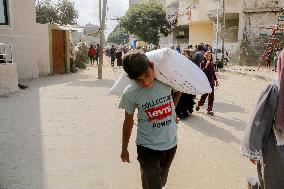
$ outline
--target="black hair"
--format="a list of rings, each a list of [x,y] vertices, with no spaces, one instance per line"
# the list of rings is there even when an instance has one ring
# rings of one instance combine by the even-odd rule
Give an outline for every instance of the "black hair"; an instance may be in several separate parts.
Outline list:
[[[199,51],[203,50],[203,46],[202,45],[198,45],[197,49],[198,47],[198,51]]]
[[[127,73],[129,78],[132,79],[136,79],[142,75],[148,72],[149,67],[151,67],[150,61],[149,60],[146,55],[140,52],[132,52],[124,56],[123,61],[123,68],[126,73]]]

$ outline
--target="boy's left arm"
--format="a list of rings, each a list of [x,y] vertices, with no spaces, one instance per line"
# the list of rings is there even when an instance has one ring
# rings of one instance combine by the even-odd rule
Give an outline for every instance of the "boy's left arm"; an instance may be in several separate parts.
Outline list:
[[[182,92],[177,91],[177,92],[174,93],[173,98],[174,105],[177,106],[178,103],[181,96]]]

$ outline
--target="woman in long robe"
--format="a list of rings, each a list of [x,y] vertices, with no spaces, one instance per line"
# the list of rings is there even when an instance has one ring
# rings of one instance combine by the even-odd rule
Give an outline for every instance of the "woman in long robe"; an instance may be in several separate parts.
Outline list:
[[[260,185],[267,189],[284,189],[284,51],[282,51],[279,57],[278,62],[277,74],[273,82],[265,88],[261,94],[254,111],[251,119],[246,129],[243,146],[241,152],[244,156],[248,157],[252,163],[257,164],[262,167],[264,175],[262,176],[259,170]]]
[[[176,107],[176,113],[178,117],[182,119],[186,118],[191,114],[192,114],[195,102],[194,101],[196,97],[195,95],[183,93],[182,94]],[[184,49],[182,54],[189,59],[190,59],[190,53],[189,49]]]

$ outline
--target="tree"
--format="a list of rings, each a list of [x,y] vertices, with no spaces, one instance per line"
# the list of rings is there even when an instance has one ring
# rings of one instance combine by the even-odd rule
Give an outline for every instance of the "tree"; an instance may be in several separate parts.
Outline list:
[[[149,3],[147,4],[138,4],[131,7],[127,12],[125,16],[121,17],[120,21],[120,25],[125,28],[125,30],[129,32],[131,34],[133,34],[140,39],[146,42],[151,44],[158,45],[161,34],[165,36],[167,36],[169,32],[168,25],[168,23],[166,19],[166,12],[162,5],[154,3]]]
[[[36,22],[39,23],[43,24],[50,23],[58,23],[58,16],[55,4],[50,1],[52,0],[45,0],[41,1],[37,1],[36,6]]]
[[[77,19],[79,15],[77,10],[76,10],[74,6],[74,2],[70,2],[69,0],[61,0],[63,1],[59,1],[57,5],[58,7],[59,21],[61,25],[75,25],[77,24],[76,19]]]
[[[40,1],[37,1],[36,6],[36,20],[37,22],[42,24],[51,23],[56,23],[62,25],[66,25],[68,24],[73,25],[77,24],[76,19],[77,19],[79,15],[77,10],[75,9],[74,4],[74,3],[69,0],[59,0],[56,2],[53,0],[44,0]]]
[[[119,25],[117,25],[113,31],[112,31],[108,37],[107,42],[108,40],[108,44],[109,43],[124,44],[123,45],[129,42],[129,36],[127,31]]]

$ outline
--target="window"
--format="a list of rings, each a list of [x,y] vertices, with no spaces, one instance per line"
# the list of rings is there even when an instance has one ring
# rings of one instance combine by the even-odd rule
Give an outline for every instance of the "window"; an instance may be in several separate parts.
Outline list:
[[[8,6],[6,5],[8,5],[7,1],[9,0],[0,0],[0,25],[9,25],[8,12]]]

